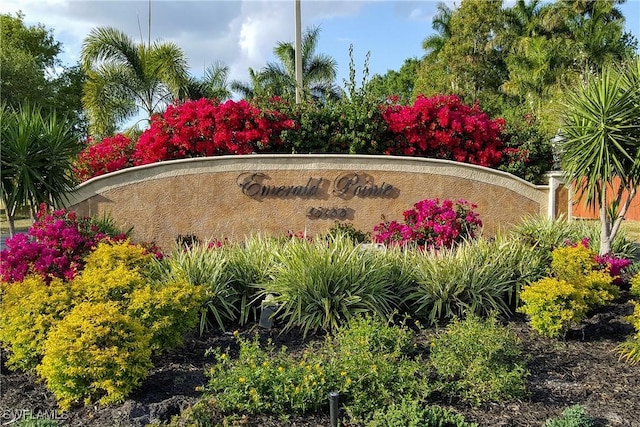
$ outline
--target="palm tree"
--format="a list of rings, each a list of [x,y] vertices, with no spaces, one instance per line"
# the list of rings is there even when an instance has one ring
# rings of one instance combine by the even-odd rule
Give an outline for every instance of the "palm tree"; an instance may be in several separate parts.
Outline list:
[[[264,81],[264,77],[260,72],[256,72],[253,68],[249,67],[248,71],[249,73],[250,82],[246,82],[235,80],[231,82],[230,86],[233,91],[239,93],[242,98],[247,100],[251,100],[255,98],[261,98],[268,96],[269,88],[267,88]]]
[[[599,207],[601,226],[601,239],[600,254],[608,254],[611,249],[611,243],[616,234],[640,183],[640,85],[640,58],[636,57],[634,61],[606,66],[600,75],[590,76],[584,85],[569,94],[564,117],[565,125],[562,130],[564,140],[560,147],[561,165],[569,181],[575,183],[582,196],[591,207]]]
[[[0,183],[11,237],[15,232],[14,218],[18,209],[29,206],[32,210],[32,216],[35,217],[35,210],[40,203],[54,204],[64,202],[66,195],[76,184],[71,172],[73,160],[81,150],[82,146],[70,125],[53,110],[48,114],[44,115],[39,107],[33,107],[26,104],[14,109],[10,108],[5,105],[0,106],[0,163],[2,172]]]
[[[198,80],[190,77],[187,89],[187,98],[194,100],[202,98],[217,99],[221,101],[228,100],[231,96],[230,84],[228,80],[229,71],[229,67],[221,61],[216,61],[205,69],[202,79]]]
[[[451,17],[453,12],[445,3],[439,2],[437,5],[437,11],[432,20],[432,28],[438,33],[429,36],[423,40],[422,47],[427,52],[425,56],[428,57],[435,57],[442,49],[446,43],[451,37]]]
[[[153,114],[160,111],[169,103],[184,94],[188,80],[188,67],[182,50],[176,44],[164,42],[155,42],[149,45],[137,44],[123,32],[111,27],[100,27],[94,29],[84,41],[81,53],[81,63],[88,76],[84,89],[83,102],[87,111],[91,133],[101,135],[112,133],[119,124],[136,116],[140,109],[145,113],[147,122]]]
[[[340,98],[340,90],[335,84],[337,69],[337,61],[328,55],[315,53],[317,46],[320,27],[313,27],[306,30],[303,35],[301,45],[303,77],[303,92],[315,99],[323,100]],[[291,42],[279,42],[273,51],[280,63],[269,63],[260,73],[265,84],[272,94],[287,97],[294,97],[296,85],[295,72],[295,48]]]

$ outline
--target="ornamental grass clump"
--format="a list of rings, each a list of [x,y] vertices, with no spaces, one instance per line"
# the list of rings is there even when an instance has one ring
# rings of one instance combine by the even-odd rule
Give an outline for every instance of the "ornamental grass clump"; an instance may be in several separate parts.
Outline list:
[[[515,306],[518,287],[528,281],[538,279],[544,270],[544,265],[535,250],[513,239],[498,236],[493,240],[480,239],[476,241],[465,241],[456,248],[427,252],[413,251],[410,256],[412,268],[410,272],[413,285],[404,301],[409,311],[433,324],[440,321],[469,314],[486,315],[495,311],[507,316],[511,314]]]
[[[238,297],[237,304],[237,320],[241,326],[252,320],[256,320],[259,304],[259,285],[269,281],[269,273],[275,261],[273,256],[277,251],[279,243],[277,239],[254,235],[239,244],[225,246],[221,248],[226,259],[225,269],[224,273],[226,278],[224,282],[233,289]]]
[[[292,239],[282,246],[274,255],[275,262],[271,271],[271,279],[261,285],[263,295],[272,294],[274,303],[279,305],[273,319],[282,323],[285,331],[297,327],[302,329],[305,335],[315,330],[333,331],[345,324],[354,316],[365,313],[370,313],[387,320],[397,308],[400,299],[393,279],[397,273],[392,262],[382,252],[364,249],[344,236],[336,236],[328,240],[320,239],[311,242],[300,239]]]
[[[475,210],[477,206],[461,199],[456,202],[446,199],[440,204],[440,199],[426,199],[415,203],[414,208],[404,212],[404,225],[394,220],[390,222],[386,221],[374,227],[373,242],[382,243],[388,246],[417,246],[418,248],[431,249],[450,248],[467,239],[474,239],[478,231],[482,226],[482,222]]]
[[[189,247],[179,247],[172,251],[170,255],[157,262],[153,266],[151,275],[158,280],[169,282],[183,282],[193,286],[203,287],[204,293],[204,302],[200,317],[200,333],[216,324],[220,329],[225,330],[225,323],[237,321],[241,297],[236,289],[231,284],[226,269],[229,261],[225,252],[205,242],[196,244]]]
[[[549,262],[551,262],[551,252],[555,249],[564,245],[568,242],[579,242],[586,239],[592,247],[599,247],[600,237],[600,224],[596,221],[589,221],[569,220],[563,217],[551,219],[545,216],[532,216],[526,218],[510,229],[510,234],[531,246],[534,246],[545,255]],[[636,250],[635,243],[626,236],[623,230],[619,230],[612,244],[612,254],[619,258],[629,259],[634,257]]]

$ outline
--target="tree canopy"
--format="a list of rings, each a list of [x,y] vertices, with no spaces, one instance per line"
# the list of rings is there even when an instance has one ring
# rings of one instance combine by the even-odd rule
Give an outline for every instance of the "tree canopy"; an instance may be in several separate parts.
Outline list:
[[[0,75],[0,89],[3,103],[13,108],[18,108],[24,103],[42,106],[44,113],[54,108],[58,115],[64,116],[70,121],[75,132],[79,135],[87,131],[81,104],[81,89],[85,76],[78,66],[62,64],[59,58],[63,45],[54,38],[52,30],[41,25],[27,26],[24,21],[24,15],[19,13],[14,16],[9,14],[0,14],[0,61],[2,68]]]
[[[136,43],[122,31],[111,27],[97,27],[84,40],[81,54],[82,66],[88,77],[84,90],[83,101],[89,120],[92,134],[103,135],[112,134],[117,126],[134,117],[141,109],[147,121],[154,113],[162,111],[169,103],[185,94],[188,84],[188,67],[183,51],[173,43],[156,41],[148,45]]]

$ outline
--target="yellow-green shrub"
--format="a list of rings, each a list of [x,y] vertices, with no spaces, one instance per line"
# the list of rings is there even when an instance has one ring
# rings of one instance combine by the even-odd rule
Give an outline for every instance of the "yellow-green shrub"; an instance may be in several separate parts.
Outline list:
[[[640,273],[639,273],[635,275],[634,275],[630,282],[631,285],[630,290],[631,295],[635,297],[640,298]]]
[[[596,268],[597,264],[594,259],[595,253],[581,243],[575,246],[567,246],[559,247],[553,250],[552,255],[551,269],[554,277],[571,282],[578,280],[583,276],[590,273]]]
[[[148,255],[143,247],[125,241],[117,243],[100,243],[95,250],[86,259],[85,269],[72,282],[72,286],[77,294],[84,300],[96,302],[116,301],[126,306],[134,290],[144,287],[146,281],[143,275],[144,268],[151,262],[151,255]]]
[[[590,308],[606,305],[619,296],[619,287],[614,284],[611,275],[606,271],[593,271],[578,279],[580,280],[579,284],[584,293],[585,301]]]
[[[624,358],[633,364],[640,362],[640,302],[632,300],[631,302],[634,306],[634,310],[632,314],[625,319],[630,322],[635,329],[635,333],[625,341],[616,347],[616,349],[621,355]],[[640,272],[631,279],[631,287],[630,291],[632,296],[640,298]]]
[[[69,286],[60,279],[54,277],[48,285],[41,276],[27,276],[21,283],[1,283],[2,297],[0,304],[0,344],[10,352],[6,361],[9,367],[26,371],[33,370],[40,360],[44,350],[43,346],[50,328],[70,310],[72,298]]]
[[[572,324],[579,323],[590,309],[607,304],[616,298],[619,293],[619,288],[613,284],[613,279],[607,270],[598,270],[598,264],[595,260],[595,254],[585,244],[581,243],[575,246],[559,247],[552,252],[551,277],[544,278],[524,287],[521,292],[520,299],[523,305],[517,310],[528,315],[533,329],[546,336],[553,337],[564,336]]]
[[[181,345],[183,333],[194,328],[199,318],[199,312],[206,297],[205,289],[201,286],[192,285],[184,281],[171,281],[165,283],[155,282],[133,291],[127,310],[128,314],[132,317],[139,320],[142,324],[151,334],[151,345],[154,351],[159,351]]]
[[[146,377],[151,366],[151,357],[150,337],[138,321],[122,313],[115,303],[98,303],[84,302],[79,304],[53,328],[45,343],[44,357],[37,369],[38,374],[45,380],[48,387],[55,395],[61,408],[68,409],[72,403],[82,401],[86,404],[96,400],[104,404],[122,401]]]
[[[555,278],[544,278],[522,288],[520,296],[523,305],[517,310],[529,316],[531,327],[541,334],[550,337],[564,336],[571,324],[579,322],[584,316],[588,308],[584,300],[584,293],[571,283]]]

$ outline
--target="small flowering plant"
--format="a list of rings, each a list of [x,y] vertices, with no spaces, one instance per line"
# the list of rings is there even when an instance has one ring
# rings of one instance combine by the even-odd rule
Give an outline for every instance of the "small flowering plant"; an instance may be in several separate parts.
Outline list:
[[[617,285],[621,285],[625,283],[624,275],[625,271],[632,263],[630,259],[618,256],[612,253],[603,255],[593,253],[593,261],[595,262],[598,269],[607,271],[613,279],[613,283]],[[578,244],[570,241],[565,242],[566,246],[576,247],[580,245],[590,250],[590,243],[589,238],[584,237]]]
[[[455,204],[452,200],[446,199],[441,202],[437,199],[424,199],[416,203],[413,208],[404,212],[404,224],[394,221],[381,223],[374,228],[374,242],[388,245],[405,246],[409,244],[415,244],[419,247],[429,249],[450,248],[465,239],[476,237],[477,230],[482,227],[482,222],[475,210],[478,206],[460,198]]]
[[[35,274],[42,277],[48,282],[54,277],[69,280],[73,279],[84,264],[83,260],[97,245],[101,241],[110,239],[119,241],[126,238],[125,234],[111,235],[107,232],[101,230],[87,217],[78,217],[75,212],[62,209],[49,212],[45,204],[41,204],[38,212],[36,221],[30,228],[27,234],[21,233],[14,236],[6,241],[6,248],[0,252],[0,280],[7,282],[21,282],[28,274]]]

